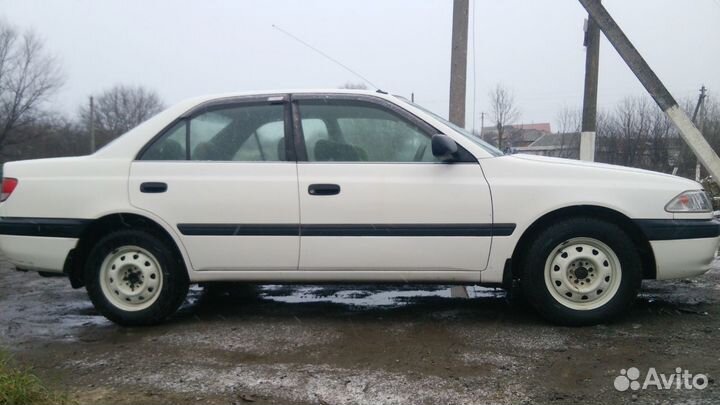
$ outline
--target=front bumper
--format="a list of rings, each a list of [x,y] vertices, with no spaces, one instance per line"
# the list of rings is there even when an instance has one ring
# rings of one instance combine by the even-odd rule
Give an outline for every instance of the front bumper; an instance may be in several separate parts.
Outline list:
[[[635,220],[650,242],[654,254],[656,265],[656,280],[693,277],[707,272],[715,259],[720,241],[720,221],[716,219],[689,220],[685,219],[671,220]]]
[[[700,275],[708,271],[715,259],[720,237],[713,238],[676,240],[654,241],[650,242],[655,256],[656,266],[656,277],[658,280],[669,279],[686,278]]]

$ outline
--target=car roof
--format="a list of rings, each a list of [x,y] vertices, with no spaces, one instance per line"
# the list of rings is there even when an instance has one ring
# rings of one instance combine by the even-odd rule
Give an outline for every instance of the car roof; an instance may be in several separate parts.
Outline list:
[[[322,88],[320,89],[285,89],[259,90],[211,94],[201,96],[193,98],[194,99],[212,100],[217,99],[237,97],[274,95],[297,94],[358,94],[385,97],[389,96],[389,94],[381,90],[346,89],[328,88]]]

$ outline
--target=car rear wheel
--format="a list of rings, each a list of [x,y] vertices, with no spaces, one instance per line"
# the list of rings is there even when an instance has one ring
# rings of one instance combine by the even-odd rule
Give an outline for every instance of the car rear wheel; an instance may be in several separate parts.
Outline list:
[[[101,239],[91,251],[87,262],[85,274],[87,291],[93,303],[99,312],[114,322],[124,325],[146,325],[158,323],[176,311],[185,299],[188,288],[188,281],[185,269],[172,250],[168,248],[162,239],[149,232],[138,230],[121,230],[110,234]]]
[[[571,325],[584,325],[600,323],[610,320],[624,312],[631,304],[637,295],[642,277],[641,260],[632,240],[621,228],[614,224],[593,218],[571,218],[555,224],[538,233],[524,256],[523,265],[522,286],[524,294],[542,316],[558,324]]]

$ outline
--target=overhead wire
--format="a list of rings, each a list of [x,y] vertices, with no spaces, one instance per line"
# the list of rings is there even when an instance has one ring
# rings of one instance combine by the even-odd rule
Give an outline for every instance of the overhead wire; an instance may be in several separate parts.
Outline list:
[[[376,90],[379,90],[379,87],[374,84],[368,79],[333,57],[316,47],[289,32],[274,24],[272,24],[272,27],[289,37],[319,54],[329,60],[351,73],[362,80],[368,84]]]

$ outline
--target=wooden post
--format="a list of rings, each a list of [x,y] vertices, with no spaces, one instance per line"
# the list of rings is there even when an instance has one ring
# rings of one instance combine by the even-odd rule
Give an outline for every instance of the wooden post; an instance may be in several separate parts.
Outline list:
[[[452,43],[451,52],[450,102],[449,103],[449,120],[453,123],[461,127],[465,126],[466,83],[467,69],[468,16],[469,12],[469,0],[454,0],[453,9]]]
[[[595,153],[595,146],[597,114],[598,81],[599,71],[600,28],[590,15],[587,21],[585,36],[586,55],[585,72],[585,81],[580,146],[579,159],[586,161],[594,161]]]

